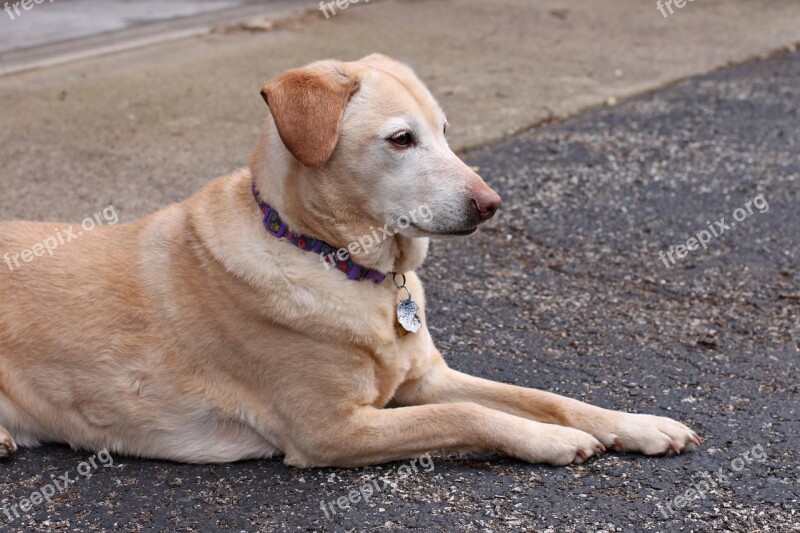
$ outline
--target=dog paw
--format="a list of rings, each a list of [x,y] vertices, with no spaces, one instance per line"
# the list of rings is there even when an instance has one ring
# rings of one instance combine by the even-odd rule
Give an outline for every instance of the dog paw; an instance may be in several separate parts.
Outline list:
[[[544,463],[559,466],[582,463],[594,456],[606,452],[606,447],[597,439],[588,433],[572,428],[547,424],[537,424],[536,438],[529,440],[530,448],[522,458],[533,463]]]
[[[610,432],[605,432],[599,435],[601,441],[610,449],[622,452],[636,452],[648,455],[674,455],[689,451],[702,444],[701,440],[694,431],[683,424],[669,418],[649,415],[620,413],[620,418],[616,420]]]
[[[11,436],[4,430],[0,427],[0,460],[8,458],[12,456],[17,450],[17,446]]]

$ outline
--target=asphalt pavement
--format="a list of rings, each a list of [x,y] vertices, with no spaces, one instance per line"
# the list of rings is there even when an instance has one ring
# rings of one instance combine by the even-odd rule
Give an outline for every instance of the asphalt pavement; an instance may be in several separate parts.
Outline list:
[[[800,531],[798,472],[798,371],[800,356],[800,54],[793,53],[702,76],[558,123],[524,132],[464,155],[506,200],[500,213],[474,237],[435,243],[421,274],[427,290],[429,325],[452,367],[496,380],[554,391],[611,408],[671,416],[690,424],[706,441],[699,451],[665,459],[610,453],[579,467],[552,468],[505,459],[434,455],[430,466],[401,479],[397,472],[407,461],[363,469],[294,470],[275,460],[216,466],[191,466],[113,456],[113,466],[84,467],[91,454],[56,445],[21,451],[12,461],[0,465],[0,506],[20,501],[66,474],[76,481],[13,522],[0,513],[0,529],[7,531],[553,531]],[[367,503],[362,500],[333,515],[322,506],[369,483],[376,488]],[[716,234],[680,259],[674,248],[712,229]]]

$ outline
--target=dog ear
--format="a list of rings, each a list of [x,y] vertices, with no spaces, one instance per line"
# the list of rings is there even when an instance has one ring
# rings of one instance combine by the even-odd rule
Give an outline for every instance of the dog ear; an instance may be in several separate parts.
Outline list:
[[[287,72],[265,85],[262,89],[261,94],[270,109],[280,137],[286,147],[295,158],[307,167],[318,167],[328,161],[337,145],[341,123],[345,108],[351,96],[359,87],[358,80],[330,64],[317,64]]]

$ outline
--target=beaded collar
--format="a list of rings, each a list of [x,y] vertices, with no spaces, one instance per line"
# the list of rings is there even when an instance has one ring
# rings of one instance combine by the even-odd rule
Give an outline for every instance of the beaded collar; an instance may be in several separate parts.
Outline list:
[[[345,273],[348,279],[359,281],[371,280],[376,283],[382,283],[387,275],[377,270],[365,267],[354,262],[346,252],[346,249],[336,248],[319,239],[294,233],[284,223],[275,209],[270,206],[261,196],[254,181],[252,181],[252,190],[254,197],[264,215],[263,222],[265,228],[269,233],[278,238],[285,238],[303,251],[319,254],[321,260],[327,268],[333,267]],[[340,254],[345,255],[347,259],[340,259]]]

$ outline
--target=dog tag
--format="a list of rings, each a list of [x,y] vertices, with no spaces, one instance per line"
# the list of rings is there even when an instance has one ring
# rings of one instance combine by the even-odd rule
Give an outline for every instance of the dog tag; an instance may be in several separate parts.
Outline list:
[[[397,319],[402,328],[406,331],[411,333],[415,333],[419,331],[421,324],[418,314],[417,315],[418,308],[417,304],[409,297],[408,299],[402,301],[397,308]]]

